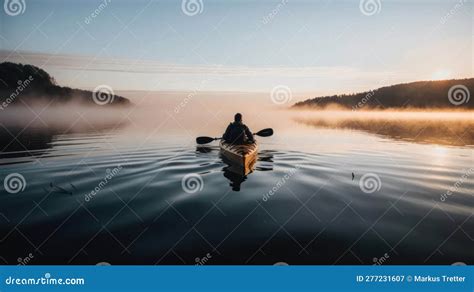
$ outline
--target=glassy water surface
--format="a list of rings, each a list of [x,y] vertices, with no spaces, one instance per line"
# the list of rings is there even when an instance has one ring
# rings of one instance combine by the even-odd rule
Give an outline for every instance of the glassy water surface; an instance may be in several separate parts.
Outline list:
[[[216,142],[203,147],[195,145],[194,138],[199,135],[219,136],[232,116],[218,113],[215,124],[205,118],[206,123],[184,120],[178,115],[160,113],[162,119],[142,125],[137,116],[123,126],[69,133],[43,128],[3,127],[0,177],[4,180],[9,174],[20,174],[24,179],[24,189],[16,193],[7,192],[4,185],[0,199],[2,260],[11,265],[32,252],[34,264],[94,264],[102,262],[113,264],[255,264],[273,264],[281,261],[290,264],[431,264],[474,263],[473,241],[474,237],[474,186],[472,128],[456,129],[456,143],[435,143],[415,137],[407,137],[364,128],[328,126],[320,122],[309,122],[278,111],[258,118],[247,112],[247,124],[255,131],[265,127],[274,127],[274,137],[259,138],[259,154],[253,172],[245,176],[238,175],[220,153]]]

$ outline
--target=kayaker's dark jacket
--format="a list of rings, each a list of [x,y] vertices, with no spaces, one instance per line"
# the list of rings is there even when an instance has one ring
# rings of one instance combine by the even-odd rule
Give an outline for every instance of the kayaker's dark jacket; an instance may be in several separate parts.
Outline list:
[[[225,132],[223,136],[224,140],[228,143],[235,144],[241,144],[250,143],[254,142],[254,138],[253,135],[247,126],[241,122],[232,122],[234,123],[230,123]]]

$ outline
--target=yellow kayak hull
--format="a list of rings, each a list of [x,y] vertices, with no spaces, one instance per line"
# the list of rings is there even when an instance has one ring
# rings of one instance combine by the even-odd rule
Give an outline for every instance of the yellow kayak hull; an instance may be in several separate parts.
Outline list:
[[[252,171],[256,161],[257,160],[258,146],[256,142],[255,143],[240,145],[234,145],[221,141],[220,144],[220,149],[223,156],[232,164],[233,168],[244,175],[248,174]]]

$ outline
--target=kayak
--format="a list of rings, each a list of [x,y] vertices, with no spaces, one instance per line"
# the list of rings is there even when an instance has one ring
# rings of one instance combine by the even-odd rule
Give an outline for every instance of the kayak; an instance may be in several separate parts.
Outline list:
[[[248,144],[238,145],[234,145],[227,143],[222,140],[220,143],[220,149],[222,154],[226,159],[230,161],[233,166],[235,166],[234,169],[238,169],[239,172],[245,175],[252,171],[254,165],[257,157],[258,147],[256,142]]]

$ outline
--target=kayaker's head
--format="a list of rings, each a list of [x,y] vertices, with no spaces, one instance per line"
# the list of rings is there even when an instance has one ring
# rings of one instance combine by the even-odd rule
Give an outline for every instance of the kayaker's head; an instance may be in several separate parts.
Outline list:
[[[241,123],[242,121],[242,115],[240,113],[236,113],[234,117],[234,121],[237,123]]]

